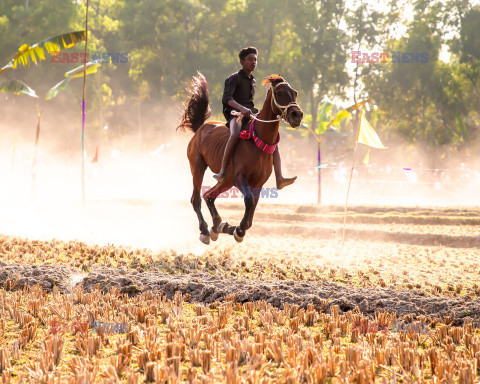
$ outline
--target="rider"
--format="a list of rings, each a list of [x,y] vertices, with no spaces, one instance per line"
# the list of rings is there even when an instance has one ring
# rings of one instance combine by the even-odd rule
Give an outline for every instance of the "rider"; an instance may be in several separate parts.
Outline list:
[[[249,47],[241,50],[239,54],[240,62],[242,69],[238,72],[233,74],[226,79],[222,101],[223,105],[223,113],[227,120],[226,124],[230,131],[230,135],[225,148],[220,174],[214,175],[215,180],[221,181],[225,176],[225,170],[239,136],[243,124],[247,124],[258,110],[254,106],[253,100],[255,93],[255,79],[252,73],[255,70],[257,62],[257,49],[253,47]],[[273,162],[276,179],[276,183],[279,190],[295,181],[297,177],[289,178],[283,178],[281,170],[281,163],[278,145],[273,153]],[[237,110],[244,116],[241,122],[237,122],[237,117],[231,114],[232,110]]]

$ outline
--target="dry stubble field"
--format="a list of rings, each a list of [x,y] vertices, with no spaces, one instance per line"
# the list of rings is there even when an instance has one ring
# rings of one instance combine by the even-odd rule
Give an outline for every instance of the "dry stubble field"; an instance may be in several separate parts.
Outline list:
[[[473,383],[479,381],[480,349],[480,260],[478,256],[480,241],[480,211],[473,209],[352,208],[349,214],[345,244],[341,242],[342,211],[334,207],[260,205],[253,226],[241,244],[235,243],[232,237],[222,236],[202,254],[181,254],[172,249],[156,252],[111,246],[94,246],[77,242],[37,241],[0,236],[0,374],[2,382],[71,383],[109,382],[288,383],[418,383]],[[243,209],[241,205],[220,205],[220,211],[231,223],[238,222]]]

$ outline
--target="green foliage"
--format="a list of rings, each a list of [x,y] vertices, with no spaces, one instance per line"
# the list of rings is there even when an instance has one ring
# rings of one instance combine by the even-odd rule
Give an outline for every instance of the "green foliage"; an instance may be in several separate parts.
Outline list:
[[[316,134],[323,134],[326,130],[328,126],[328,124],[331,118],[331,113],[333,106],[331,102],[327,100],[323,100],[320,104],[319,112],[318,113]]]
[[[480,20],[473,21],[468,18],[475,9],[469,10],[467,5],[461,6],[462,1],[447,4],[439,1],[431,2],[419,1],[415,2],[415,19],[409,24],[406,38],[392,39],[387,43],[387,50],[418,53],[428,52],[428,63],[392,63],[379,65],[378,74],[363,80],[370,97],[378,104],[377,123],[380,127],[387,127],[390,134],[399,134],[413,142],[425,143],[431,146],[462,144],[466,144],[475,140],[479,125],[480,88],[478,86],[478,72],[480,61],[471,54],[466,55],[466,41],[471,41],[470,47],[475,47],[473,28],[466,28],[467,24],[476,22],[480,28]],[[439,59],[442,46],[448,44],[453,48],[449,63],[444,62]],[[450,40],[441,32],[447,29],[438,27],[449,25],[450,37],[455,24],[457,38]]]
[[[83,78],[84,73],[87,75],[92,74],[97,72],[97,69],[100,65],[100,63],[92,62],[88,62],[90,63],[86,63],[86,71],[84,64],[78,67],[65,73],[66,78],[58,83],[53,87],[48,90],[46,97],[47,101],[57,96],[60,90],[65,90],[68,86],[71,79],[82,77]]]
[[[224,79],[239,68],[238,51],[245,46],[257,46],[258,53],[256,105],[263,101],[265,93],[259,82],[270,73],[278,73],[285,77],[299,93],[299,102],[305,113],[304,123],[318,134],[323,134],[332,118],[342,110],[334,105],[351,105],[368,98],[377,105],[368,120],[386,137],[400,135],[408,141],[436,145],[462,145],[476,140],[480,122],[480,7],[469,0],[416,0],[412,2],[385,0],[378,6],[374,2],[335,0],[98,0],[89,3],[89,51],[128,53],[128,63],[109,63],[87,85],[87,99],[94,99],[90,108],[104,120],[110,118],[125,105],[181,98],[185,83],[199,70],[209,81],[211,105],[214,115],[220,115]],[[11,69],[19,62],[37,61],[48,49],[44,43],[42,50],[32,47],[21,52],[16,51],[23,43],[37,41],[43,37],[84,28],[85,0],[50,0],[45,2],[28,0],[5,0],[0,3],[0,63],[11,62],[6,66]],[[428,52],[428,63],[351,63],[351,52],[356,50],[367,52]],[[15,77],[23,79],[37,89],[46,89],[68,70],[65,65],[40,65],[35,71],[15,70]],[[336,126],[344,133],[353,133],[353,126],[344,119]],[[63,97],[68,100],[75,94],[70,87],[52,103]],[[451,55],[447,63],[439,59],[447,46]],[[410,7],[413,17],[406,22],[405,6]],[[310,129],[303,132],[307,140],[313,139]],[[57,85],[57,90],[65,86],[66,82]],[[17,61],[9,61],[16,54]]]
[[[22,81],[11,79],[13,80],[8,80],[1,83],[0,84],[0,91],[11,93],[18,95],[25,95],[30,96],[36,98],[38,97],[33,89],[32,89]]]
[[[6,65],[0,69],[0,74],[7,69],[15,69],[19,63],[27,67],[29,66],[30,60],[37,65],[37,61],[46,60],[46,53],[50,53],[50,54],[58,52],[62,49],[71,48],[77,43],[85,40],[86,33],[83,29],[83,31],[72,32],[52,37],[41,41],[31,46],[27,44],[23,44],[18,50],[11,61]]]

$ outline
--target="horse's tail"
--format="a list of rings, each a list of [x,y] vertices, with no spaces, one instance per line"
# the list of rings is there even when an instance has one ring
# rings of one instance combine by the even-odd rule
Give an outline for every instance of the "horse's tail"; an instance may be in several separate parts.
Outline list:
[[[194,76],[187,89],[190,96],[187,102],[184,103],[184,111],[177,127],[177,129],[184,131],[188,129],[195,132],[201,127],[211,114],[211,111],[209,107],[209,97],[208,84],[204,76],[199,71],[196,77]]]

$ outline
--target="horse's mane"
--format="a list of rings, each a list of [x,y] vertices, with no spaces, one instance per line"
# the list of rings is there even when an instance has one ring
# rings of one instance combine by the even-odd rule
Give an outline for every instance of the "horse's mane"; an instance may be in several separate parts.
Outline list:
[[[269,83],[273,86],[277,85],[278,83],[285,82],[284,78],[282,76],[275,74],[271,74],[260,84],[264,85]]]

